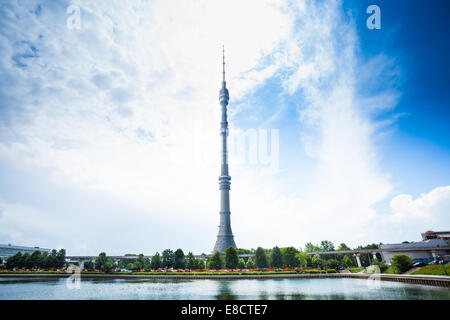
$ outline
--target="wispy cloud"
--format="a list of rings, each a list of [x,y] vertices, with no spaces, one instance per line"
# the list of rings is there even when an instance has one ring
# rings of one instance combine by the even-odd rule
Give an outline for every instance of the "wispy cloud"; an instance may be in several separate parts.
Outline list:
[[[244,115],[254,98],[266,90],[269,81],[280,87],[285,104],[296,109],[301,134],[294,144],[283,146],[299,153],[306,151],[315,164],[311,167],[286,163],[280,171],[290,171],[294,177],[303,171],[311,172],[309,178],[287,188],[281,175],[263,176],[251,166],[232,164],[232,225],[239,246],[301,245],[305,242],[329,238],[354,244],[366,241],[380,241],[373,236],[369,239],[365,232],[378,216],[372,205],[393,195],[392,183],[378,165],[378,155],[373,140],[382,128],[378,115],[394,108],[399,96],[396,83],[399,72],[391,58],[381,55],[364,62],[359,56],[355,22],[343,12],[340,1],[311,2],[254,1],[161,1],[147,2],[75,1],[81,8],[81,29],[69,30],[66,25],[68,3],[11,2],[0,7],[2,33],[0,39],[0,158],[5,168],[15,168],[18,179],[32,179],[34,184],[68,191],[59,194],[58,209],[35,202],[30,191],[21,191],[19,181],[15,186],[18,196],[13,199],[1,199],[2,238],[31,245],[40,240],[51,246],[60,236],[59,230],[83,230],[58,243],[76,253],[97,253],[100,248],[116,254],[126,250],[150,253],[169,247],[179,247],[200,252],[210,251],[217,233],[219,153],[218,128],[220,113],[217,97],[221,74],[220,53],[222,43],[226,46],[227,80],[230,91],[231,126]],[[285,120],[286,114],[277,112],[277,106],[264,105],[270,112],[263,114],[254,106],[246,116],[261,116],[265,124]],[[40,218],[52,225],[29,231]],[[124,242],[111,240],[112,234],[120,233]],[[90,200],[78,205],[72,199],[84,198]],[[98,247],[91,246],[100,236],[103,240]],[[31,172],[46,172],[39,176],[27,176]],[[61,212],[65,205],[71,210]],[[389,85],[372,85],[381,82]]]

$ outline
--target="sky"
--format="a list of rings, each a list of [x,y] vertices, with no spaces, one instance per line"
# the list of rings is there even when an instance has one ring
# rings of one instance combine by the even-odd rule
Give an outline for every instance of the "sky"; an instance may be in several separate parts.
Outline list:
[[[218,93],[221,85],[222,45],[225,49],[226,79],[231,99],[228,107],[230,131],[231,223],[238,248],[289,246],[303,248],[306,242],[332,241],[337,245],[343,242],[352,247],[374,243],[394,243],[420,240],[420,232],[450,230],[450,82],[449,41],[445,35],[450,23],[446,15],[450,8],[448,1],[324,0],[172,1],[35,1],[0,0],[0,243],[66,249],[69,255],[152,253],[169,248],[208,254],[214,246],[219,224],[220,112]],[[380,29],[368,29],[369,5],[380,7]]]

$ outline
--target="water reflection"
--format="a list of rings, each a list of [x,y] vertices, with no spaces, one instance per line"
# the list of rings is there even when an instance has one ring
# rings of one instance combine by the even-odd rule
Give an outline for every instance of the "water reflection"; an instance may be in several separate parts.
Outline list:
[[[237,296],[232,292],[232,280],[221,280],[223,281],[218,281],[218,293],[215,298],[217,300],[236,300]]]
[[[0,278],[0,300],[13,299],[128,299],[136,300],[141,299],[153,300],[162,299],[204,299],[235,300],[254,299],[267,300],[271,299],[284,300],[354,300],[431,299],[436,300],[441,299],[450,300],[450,292],[448,288],[426,286],[384,281],[374,286],[368,284],[367,280],[359,279],[310,279],[244,280],[168,280],[140,279],[82,279],[80,289],[74,290],[68,288],[65,278]]]

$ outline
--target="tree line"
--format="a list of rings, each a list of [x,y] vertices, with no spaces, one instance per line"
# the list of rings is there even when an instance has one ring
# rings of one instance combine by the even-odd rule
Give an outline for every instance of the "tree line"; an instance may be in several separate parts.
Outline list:
[[[186,256],[182,249],[178,249],[174,251],[170,249],[165,249],[162,253],[156,252],[152,258],[145,258],[143,254],[127,254],[127,259],[122,259],[116,264],[112,259],[107,257],[105,253],[101,253],[95,260],[84,262],[84,268],[88,270],[93,270],[110,271],[117,268],[135,271],[143,270],[148,271],[162,269],[187,269],[191,270],[220,269],[287,268],[301,267],[326,268],[335,269],[353,267],[357,265],[355,259],[352,254],[337,254],[340,250],[352,250],[343,243],[336,250],[332,241],[324,240],[320,245],[306,244],[304,251],[291,247],[280,248],[277,246],[271,249],[267,249],[259,247],[255,250],[229,247],[224,254],[217,251],[208,259],[204,258],[197,259],[191,251]],[[360,257],[363,264],[367,266],[373,263],[370,257],[364,257],[362,253]],[[319,254],[312,255],[307,252],[324,252],[327,251],[336,251],[336,254]],[[365,247],[360,246],[359,249],[376,249],[379,245],[373,244]],[[239,254],[254,254],[254,258],[250,257],[246,258],[240,258]],[[376,260],[381,261],[381,257]]]
[[[14,255],[7,258],[5,264],[6,269],[12,270],[15,269],[59,269],[65,267],[66,259],[66,252],[64,248],[58,251],[54,249],[49,253],[45,251],[43,252],[39,251],[35,251],[32,253],[24,253],[18,252]]]

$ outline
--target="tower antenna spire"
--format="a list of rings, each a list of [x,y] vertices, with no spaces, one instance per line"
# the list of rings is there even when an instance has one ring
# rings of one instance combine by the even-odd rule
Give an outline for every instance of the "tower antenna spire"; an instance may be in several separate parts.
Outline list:
[[[224,48],[224,44],[223,47],[223,51],[222,49],[223,53],[223,81],[225,84],[225,63]]]

